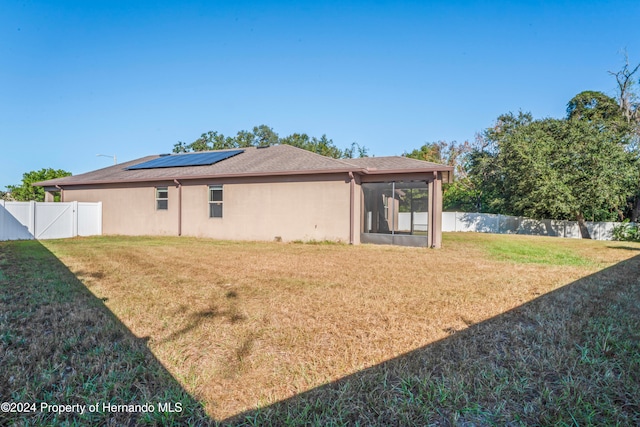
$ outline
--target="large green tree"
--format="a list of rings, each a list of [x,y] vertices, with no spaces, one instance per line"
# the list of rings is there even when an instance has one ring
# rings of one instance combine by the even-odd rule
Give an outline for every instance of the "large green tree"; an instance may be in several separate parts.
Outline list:
[[[521,215],[537,218],[566,219],[578,220],[583,238],[590,238],[585,224],[586,220],[610,220],[621,219],[628,196],[633,193],[638,174],[638,153],[632,142],[632,135],[620,109],[615,100],[599,92],[586,91],[576,95],[568,104],[566,118],[534,120],[529,113],[507,114],[499,117],[495,126],[485,131],[486,147],[472,154],[470,173],[480,178],[490,211],[513,215]]]
[[[350,148],[342,149],[336,146],[332,140],[323,135],[319,138],[311,137],[304,133],[295,133],[282,138],[267,125],[254,126],[252,131],[241,130],[233,137],[227,137],[215,131],[204,133],[197,139],[190,144],[180,141],[174,145],[173,153],[181,153],[224,149],[266,146],[283,144],[293,146],[329,157],[336,158],[366,157],[368,149],[354,142]]]
[[[44,187],[34,187],[32,184],[34,183],[62,177],[70,176],[72,173],[62,170],[56,170],[49,168],[44,168],[37,171],[32,171],[24,173],[21,185],[8,185],[7,188],[8,189],[12,199],[18,201],[44,201],[45,196]]]

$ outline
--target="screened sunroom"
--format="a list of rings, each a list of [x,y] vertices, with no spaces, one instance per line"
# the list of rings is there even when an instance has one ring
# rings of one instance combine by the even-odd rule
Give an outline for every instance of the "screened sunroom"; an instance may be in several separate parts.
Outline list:
[[[428,181],[401,181],[362,183],[363,201],[363,210],[361,243],[393,244],[411,246],[428,246],[429,220],[429,188]]]

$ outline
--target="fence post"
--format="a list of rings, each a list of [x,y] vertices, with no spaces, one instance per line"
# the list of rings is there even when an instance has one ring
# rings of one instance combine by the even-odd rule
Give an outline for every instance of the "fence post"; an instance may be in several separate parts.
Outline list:
[[[103,233],[103,229],[102,210],[102,204],[101,200],[98,204],[99,210],[98,217],[97,222],[98,220],[99,230],[100,230],[99,235],[102,235]]]
[[[73,229],[72,232],[72,237],[77,237],[78,235],[78,202],[73,200],[72,205],[72,225]]]
[[[34,201],[30,201],[29,212],[29,221],[28,230],[35,239],[37,239],[36,230],[36,202]]]

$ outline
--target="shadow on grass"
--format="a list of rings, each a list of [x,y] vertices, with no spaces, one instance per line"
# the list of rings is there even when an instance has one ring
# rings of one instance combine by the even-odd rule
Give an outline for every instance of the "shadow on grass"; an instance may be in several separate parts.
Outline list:
[[[445,339],[272,405],[249,411],[223,421],[224,425],[459,425],[464,426],[511,425],[640,425],[640,255],[541,296],[510,311],[455,333]]]
[[[607,248],[618,249],[633,251],[640,251],[640,247],[624,246],[625,245],[619,246],[621,245],[608,245]]]
[[[214,306],[212,306],[207,309],[190,314],[187,317],[187,325],[184,327],[171,333],[170,335],[163,339],[159,340],[159,343],[164,343],[173,341],[187,334],[191,331],[199,327],[204,323],[211,319],[215,318],[226,319],[229,323],[233,324],[241,322],[245,320],[245,316],[239,313],[235,305],[230,310],[220,310]]]
[[[0,425],[204,425],[215,424],[206,415],[197,401],[187,393],[152,354],[145,344],[146,338],[137,338],[56,257],[37,241],[0,242],[0,402],[14,402],[0,413]]]

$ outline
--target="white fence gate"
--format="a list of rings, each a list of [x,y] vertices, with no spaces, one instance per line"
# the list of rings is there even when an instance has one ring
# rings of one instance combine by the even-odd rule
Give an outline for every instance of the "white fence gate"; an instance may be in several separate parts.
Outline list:
[[[79,236],[102,235],[102,203],[70,202],[57,203],[29,202],[8,202],[0,200],[0,240],[41,239],[47,239],[66,238]]]

